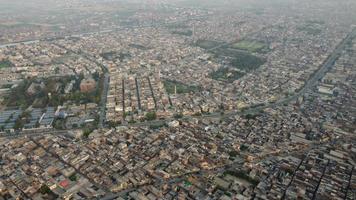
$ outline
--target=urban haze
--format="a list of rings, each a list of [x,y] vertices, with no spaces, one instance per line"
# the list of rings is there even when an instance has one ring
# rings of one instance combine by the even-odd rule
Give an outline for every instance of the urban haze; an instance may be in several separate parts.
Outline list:
[[[0,200],[72,200],[89,199],[122,200],[356,200],[356,0],[0,0]]]

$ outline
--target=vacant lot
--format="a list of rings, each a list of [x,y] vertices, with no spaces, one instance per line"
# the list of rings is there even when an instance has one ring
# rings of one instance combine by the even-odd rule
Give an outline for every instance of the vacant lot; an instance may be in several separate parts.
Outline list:
[[[178,94],[188,93],[198,91],[200,87],[187,85],[177,81],[169,80],[165,80],[164,83],[165,88],[168,94],[174,94],[175,92],[175,86]]]

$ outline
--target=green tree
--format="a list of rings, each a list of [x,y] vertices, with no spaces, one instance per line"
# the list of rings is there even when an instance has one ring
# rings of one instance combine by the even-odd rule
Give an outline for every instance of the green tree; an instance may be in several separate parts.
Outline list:
[[[236,157],[238,154],[238,152],[234,150],[233,150],[229,152],[229,156],[232,157]]]
[[[244,144],[241,144],[240,146],[240,150],[243,151],[247,150],[248,148],[248,146]]]
[[[47,194],[51,193],[51,192],[50,188],[46,185],[44,183],[44,186],[43,184],[39,190],[42,194]]]
[[[72,182],[77,181],[77,177],[76,174],[72,174],[69,178],[69,180],[74,181]]]
[[[146,120],[151,121],[156,119],[157,117],[156,113],[154,112],[150,112],[146,113],[146,117],[145,115]]]
[[[14,128],[14,129],[19,130],[23,128],[25,123],[25,121],[20,118],[18,118],[15,123]]]
[[[175,119],[179,119],[183,118],[183,114],[181,113],[178,113],[174,114],[174,116]]]

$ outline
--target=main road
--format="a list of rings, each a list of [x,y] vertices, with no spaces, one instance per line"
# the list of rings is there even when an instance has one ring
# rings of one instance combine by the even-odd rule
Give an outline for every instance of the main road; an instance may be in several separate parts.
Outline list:
[[[51,135],[63,135],[68,133],[68,130],[64,130],[46,129],[43,129],[39,130],[34,130],[18,131],[11,133],[0,133],[0,138],[2,137],[10,139],[13,139],[26,136],[30,137],[31,136]]]

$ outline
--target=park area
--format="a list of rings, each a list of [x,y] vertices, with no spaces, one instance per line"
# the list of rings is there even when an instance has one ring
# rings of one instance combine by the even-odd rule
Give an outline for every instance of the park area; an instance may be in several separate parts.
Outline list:
[[[224,47],[224,48],[215,49],[213,52],[216,57],[229,57],[230,64],[229,68],[225,66],[209,74],[211,78],[216,80],[230,83],[257,69],[265,63],[266,61],[264,58],[256,56],[249,52],[243,51],[238,50]]]
[[[266,48],[266,44],[263,43],[258,41],[244,40],[239,42],[238,42],[232,45],[232,48],[236,49],[243,50],[251,52],[257,52],[261,51],[261,50]]]
[[[197,46],[204,49],[211,49],[218,46],[222,44],[222,42],[215,41],[211,40],[199,40],[195,43],[196,45]]]

